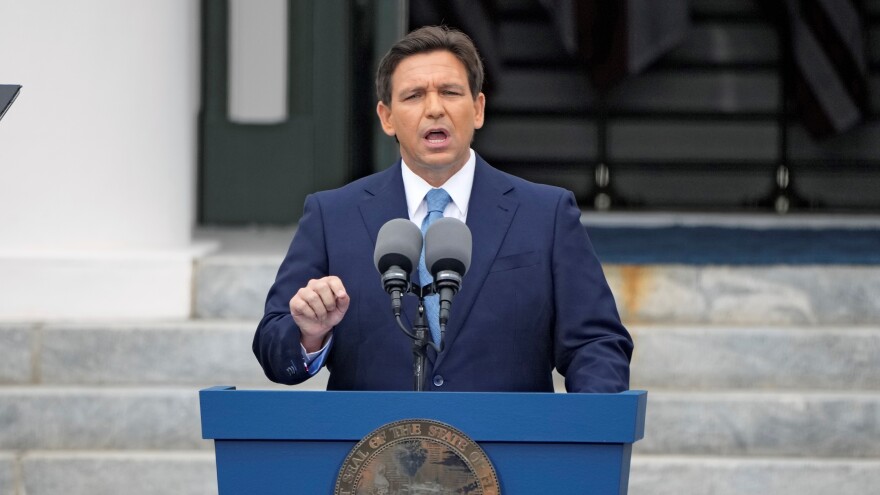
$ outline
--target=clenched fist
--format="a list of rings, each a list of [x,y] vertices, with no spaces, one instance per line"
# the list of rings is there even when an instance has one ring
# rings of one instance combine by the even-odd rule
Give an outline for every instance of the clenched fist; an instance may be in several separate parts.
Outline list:
[[[289,305],[291,314],[301,333],[301,341],[307,352],[315,352],[321,348],[327,335],[333,327],[341,321],[349,307],[350,299],[341,280],[335,276],[328,276],[323,278],[310,280],[306,287],[301,288],[290,300]]]

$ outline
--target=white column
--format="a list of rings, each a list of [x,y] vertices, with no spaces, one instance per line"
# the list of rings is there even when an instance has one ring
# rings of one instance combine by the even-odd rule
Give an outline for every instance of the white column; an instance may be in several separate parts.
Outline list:
[[[190,315],[193,256],[197,250],[191,243],[195,201],[196,123],[198,100],[198,4],[196,0],[119,1],[115,0],[0,0],[0,83],[22,84],[20,96],[0,124],[0,319],[28,319],[186,318]]]

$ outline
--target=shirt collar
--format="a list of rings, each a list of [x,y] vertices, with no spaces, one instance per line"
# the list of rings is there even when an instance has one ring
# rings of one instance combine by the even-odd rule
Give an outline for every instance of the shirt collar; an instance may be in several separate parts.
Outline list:
[[[466,217],[474,178],[476,157],[474,152],[471,148],[469,158],[461,169],[440,186],[447,191],[456,207],[461,211],[463,217]],[[402,174],[409,216],[413,218],[416,211],[424,200],[425,196],[433,187],[411,170],[401,158]]]

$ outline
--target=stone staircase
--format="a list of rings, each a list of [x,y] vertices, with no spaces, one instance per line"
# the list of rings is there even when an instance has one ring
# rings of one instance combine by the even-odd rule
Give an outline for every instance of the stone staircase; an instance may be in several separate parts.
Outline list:
[[[474,149],[496,167],[533,181],[562,186],[574,192],[582,206],[589,206],[597,191],[596,164],[607,165],[611,189],[617,196],[613,208],[643,210],[742,211],[770,208],[767,199],[776,186],[776,172],[781,161],[790,168],[792,189],[814,207],[831,211],[876,211],[880,168],[877,160],[880,125],[880,1],[861,2],[870,70],[871,114],[859,129],[824,141],[813,140],[785,101],[790,92],[784,90],[782,68],[789,62],[766,1],[688,0],[692,24],[686,39],[642,72],[619,83],[601,97],[591,84],[586,64],[567,54],[555,23],[542,4],[571,4],[533,0],[494,1],[495,14],[491,28],[497,47],[485,51],[498,60],[488,64],[487,117],[485,125],[475,136]]]
[[[880,356],[880,329],[876,326],[816,326],[714,325],[684,326],[650,325],[633,327],[638,352],[633,364],[633,386],[650,390],[646,438],[636,447],[631,480],[631,494],[735,494],[758,493],[776,494],[871,493],[880,478],[880,399],[877,361]]]
[[[880,266],[737,267],[668,265],[610,265],[605,268],[622,313],[636,341],[632,387],[650,390],[645,439],[636,445],[631,475],[630,494],[869,494],[880,484],[880,299]],[[199,261],[195,285],[195,318],[186,322],[0,323],[0,495],[203,494],[217,493],[212,444],[200,438],[198,389],[224,383],[244,388],[275,388],[262,375],[249,346],[266,292],[291,234],[289,230],[202,231],[201,236],[219,241],[224,249]],[[327,376],[323,373],[299,388],[324,388]]]
[[[880,481],[880,329],[877,299],[880,270],[875,266],[662,266],[607,266],[608,277],[637,344],[632,367],[632,387],[650,390],[646,438],[635,447],[630,489],[632,494],[778,494],[871,493]]]

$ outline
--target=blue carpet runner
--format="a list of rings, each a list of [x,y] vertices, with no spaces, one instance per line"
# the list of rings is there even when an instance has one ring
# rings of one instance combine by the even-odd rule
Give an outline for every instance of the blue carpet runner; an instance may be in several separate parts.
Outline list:
[[[587,230],[601,262],[615,264],[678,264],[701,265],[777,265],[781,264],[802,265],[812,264],[853,265],[869,265],[880,264],[880,229],[832,229],[786,228],[778,229],[711,227],[609,227],[589,226]]]

